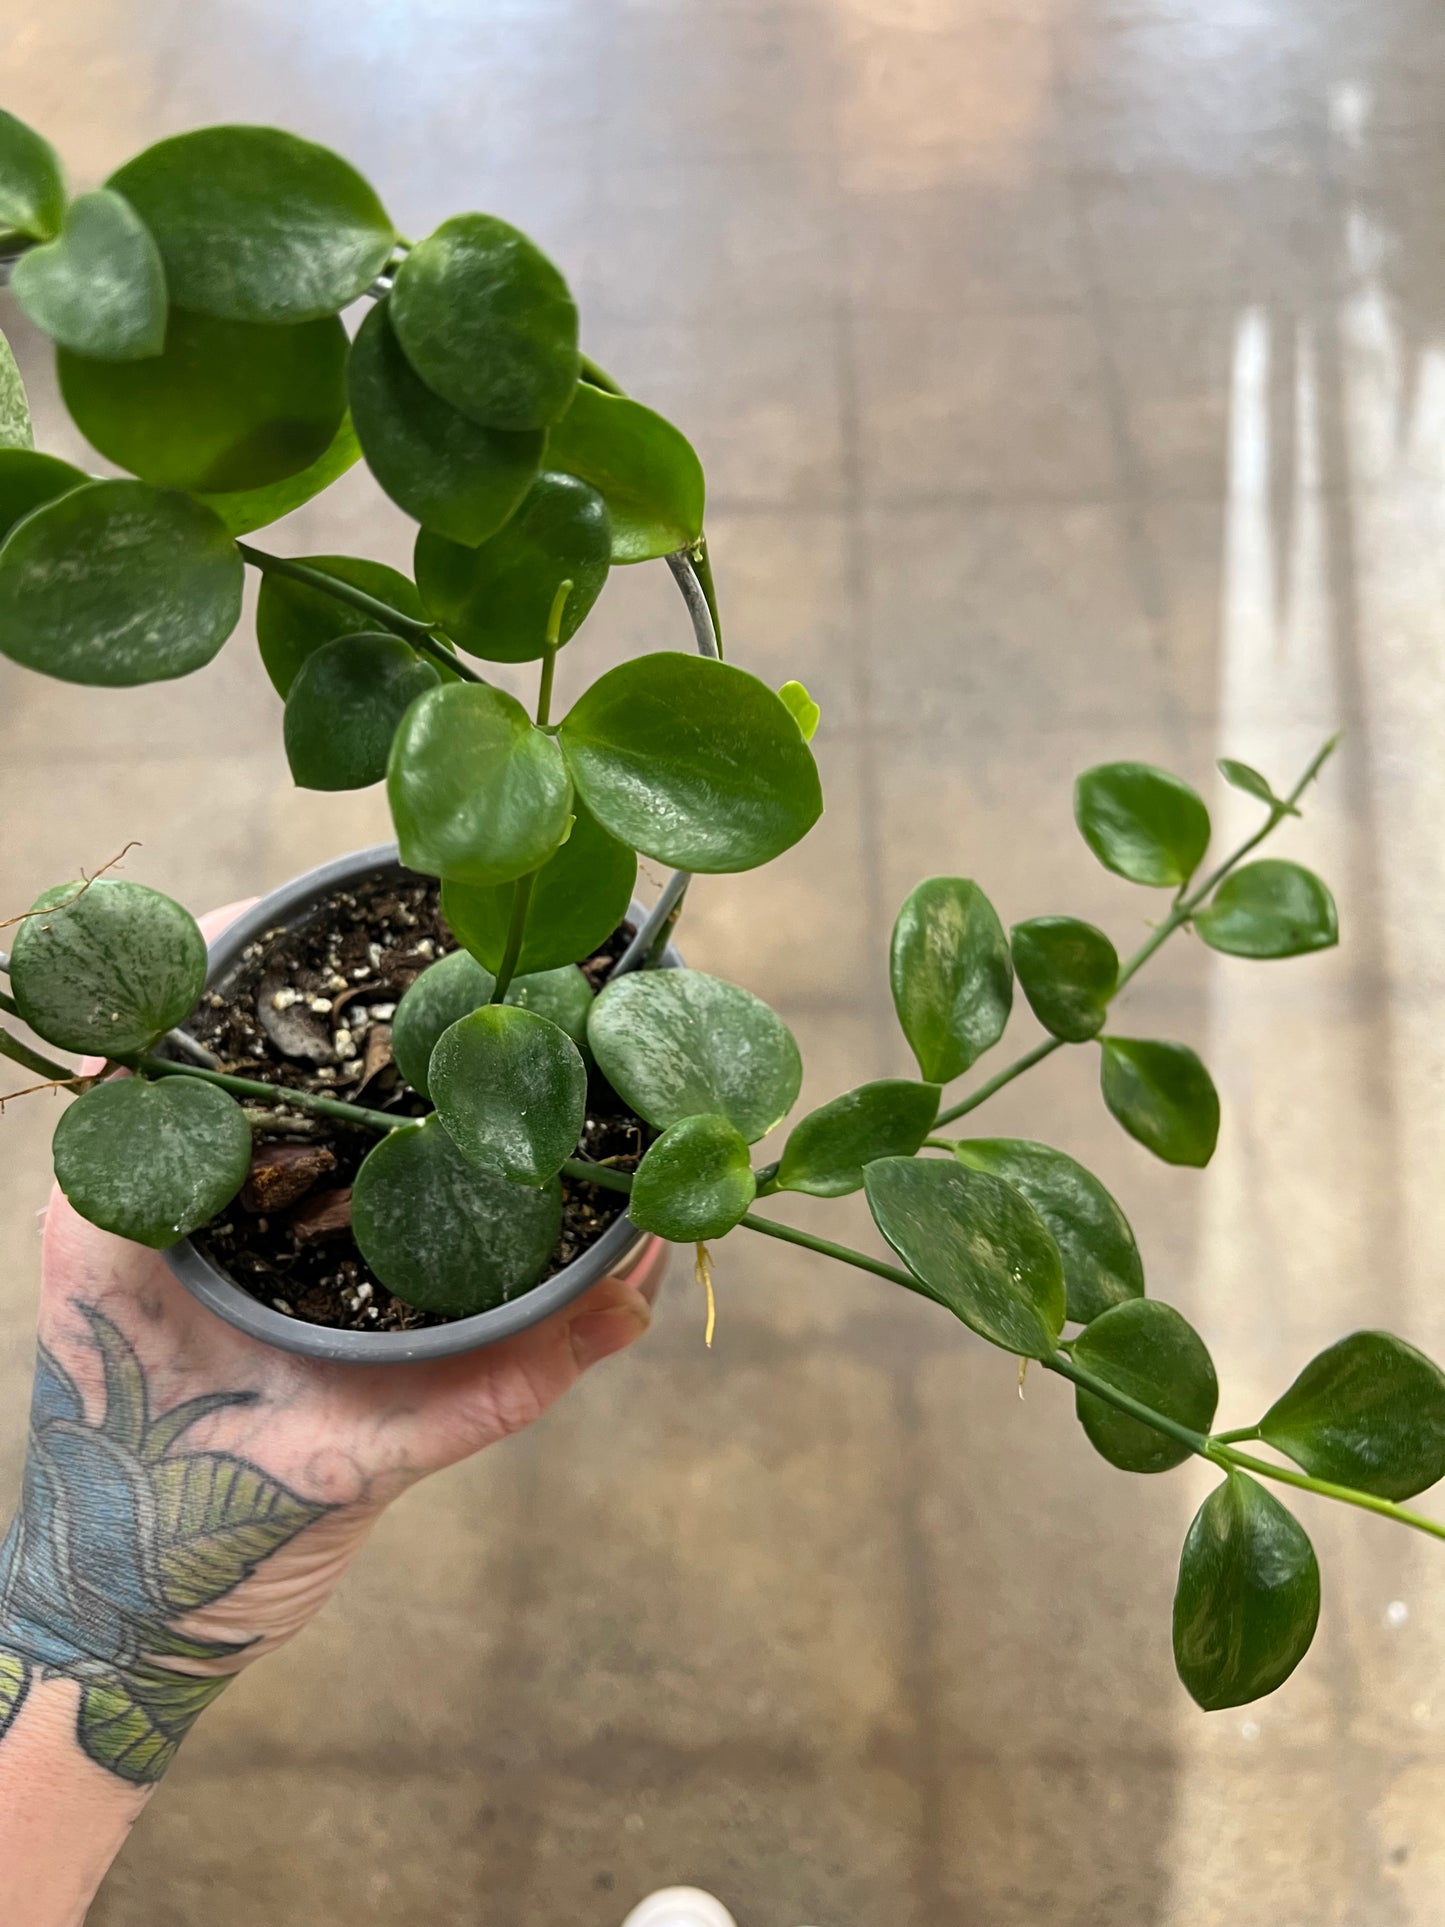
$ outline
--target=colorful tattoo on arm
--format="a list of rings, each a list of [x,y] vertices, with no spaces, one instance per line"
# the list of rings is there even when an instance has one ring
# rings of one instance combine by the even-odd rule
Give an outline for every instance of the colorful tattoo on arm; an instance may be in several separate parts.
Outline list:
[[[178,1628],[180,1619],[228,1595],[279,1549],[333,1507],[304,1499],[242,1458],[224,1452],[184,1449],[184,1436],[197,1421],[225,1407],[253,1404],[259,1395],[250,1391],[210,1393],[153,1416],[143,1367],[119,1328],[93,1307],[80,1305],[100,1353],[104,1375],[104,1415],[95,1422],[68,1374],[42,1346],[39,1354],[21,1506],[0,1549],[0,1741],[11,1726],[36,1678],[66,1677],[81,1687],[76,1739],[90,1759],[130,1783],[149,1786],[162,1776],[194,1719],[224,1688],[232,1674],[197,1674],[185,1666],[231,1661],[250,1644],[194,1637]]]

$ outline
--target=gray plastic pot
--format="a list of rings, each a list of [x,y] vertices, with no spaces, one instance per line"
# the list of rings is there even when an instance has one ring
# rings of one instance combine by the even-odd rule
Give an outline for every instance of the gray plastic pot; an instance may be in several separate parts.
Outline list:
[[[622,1216],[581,1256],[536,1287],[503,1304],[474,1316],[413,1331],[372,1333],[319,1327],[271,1308],[237,1285],[187,1239],[162,1253],[172,1272],[197,1299],[233,1326],[270,1345],[317,1359],[362,1364],[403,1363],[462,1353],[488,1345],[538,1323],[635,1256],[650,1239]],[[337,890],[390,874],[410,876],[399,863],[396,845],[382,845],[347,855],[305,873],[260,900],[210,943],[207,989],[226,993],[239,970],[246,947],[277,928],[295,929],[304,925],[322,900]],[[663,958],[665,967],[677,967],[682,960],[670,945]],[[640,921],[644,909],[634,902],[631,917]]]

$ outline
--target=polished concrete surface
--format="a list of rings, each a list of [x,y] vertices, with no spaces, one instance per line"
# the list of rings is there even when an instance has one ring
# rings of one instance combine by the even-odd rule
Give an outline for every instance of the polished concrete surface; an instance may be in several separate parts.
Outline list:
[[[711,472],[710,526],[734,659],[819,697],[829,814],[807,844],[766,873],[700,886],[683,941],[691,959],[774,1000],[804,1043],[812,1100],[909,1064],[886,999],[886,929],[906,888],[933,871],[976,876],[1007,918],[1069,910],[1137,943],[1160,903],[1099,871],[1069,822],[1075,770],[1116,755],[1162,761],[1202,787],[1231,839],[1251,815],[1212,770],[1229,753],[1288,781],[1335,727],[1349,734],[1288,848],[1334,882],[1345,935],[1335,955],[1252,967],[1177,940],[1130,992],[1126,1031],[1188,1039],[1208,1057],[1226,1103],[1219,1155],[1203,1175],[1155,1165],[1103,1113],[1087,1053],[1063,1054],[990,1107],[989,1129],[1043,1136],[1086,1158],[1117,1191],[1139,1232],[1154,1289],[1196,1320],[1221,1366],[1224,1423],[1247,1423],[1324,1342],[1372,1323],[1445,1357],[1445,1040],[1436,1014],[1445,984],[1445,677],[1445,13],[1431,0],[71,0],[21,12],[15,1],[6,103],[47,131],[87,185],[155,134],[217,119],[272,119],[334,144],[368,170],[407,232],[474,205],[531,227],[575,281],[591,353],[691,432]],[[747,1927],[1428,1927],[1445,1891],[1445,1577],[1439,1546],[1306,1500],[1326,1587],[1316,1651],[1285,1690],[1248,1712],[1204,1717],[1173,1680],[1167,1631],[1176,1552],[1205,1476],[1131,1480],[1090,1455],[1057,1384],[1015,1385],[1014,1367],[922,1302],[741,1233],[720,1254],[720,1336],[704,1351],[701,1303],[679,1263],[655,1334],[520,1441],[418,1493],[391,1518],[321,1624],[232,1692],[192,1739],[93,1913],[100,1926],[612,1927],[645,1890],[684,1879],[717,1889]],[[382,799],[293,793],[271,694],[245,637],[190,682],[106,698],[0,673],[0,901],[7,909],[137,837],[127,870],[204,909],[385,832]],[[4,1119],[3,1469],[17,1468],[48,1115],[44,1101]],[[619,575],[561,674],[685,634],[665,571]],[[362,547],[405,561],[407,531],[356,476],[275,539],[295,552]],[[62,450],[43,353],[22,327],[17,345]],[[806,1216],[865,1235],[856,1202]]]

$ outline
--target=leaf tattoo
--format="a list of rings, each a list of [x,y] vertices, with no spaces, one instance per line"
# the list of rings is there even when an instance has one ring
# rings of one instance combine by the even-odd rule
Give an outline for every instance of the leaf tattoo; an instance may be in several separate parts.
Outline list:
[[[82,1687],[76,1738],[91,1760],[134,1785],[151,1785],[162,1776],[194,1719],[224,1688],[230,1677],[177,1671],[169,1661],[214,1662],[231,1658],[250,1644],[193,1637],[172,1622],[229,1594],[274,1553],[332,1508],[303,1498],[245,1460],[225,1452],[178,1450],[189,1427],[218,1410],[256,1402],[248,1390],[205,1394],[152,1417],[145,1373],[132,1346],[111,1319],[81,1304],[101,1357],[106,1408],[99,1424],[88,1422],[80,1392],[52,1354],[40,1347],[20,1511],[0,1548],[0,1740],[15,1719],[35,1678],[69,1677]]]

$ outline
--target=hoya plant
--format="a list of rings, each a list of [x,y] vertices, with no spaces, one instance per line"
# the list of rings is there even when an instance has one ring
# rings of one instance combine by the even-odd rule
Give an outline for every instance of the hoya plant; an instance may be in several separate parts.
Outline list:
[[[1204,1338],[1146,1287],[1144,1262],[1121,1206],[1077,1160],[1041,1141],[953,1133],[1001,1089],[1064,1048],[1093,1068],[1107,1113],[1166,1164],[1207,1165],[1221,1110],[1208,1068],[1183,1042],[1132,1035],[1115,1006],[1134,976],[1179,932],[1238,959],[1287,960],[1338,942],[1328,886],[1296,862],[1254,852],[1298,812],[1332,745],[1283,794],[1246,764],[1219,766],[1261,811],[1254,834],[1211,864],[1209,810],[1189,783],[1141,762],[1107,763],[1078,777],[1076,824],[1099,862],[1166,903],[1145,944],[1123,960],[1103,929],[1045,913],[1006,929],[977,881],[930,876],[901,907],[888,957],[892,997],[918,1075],[862,1083],[806,1115],[759,1153],[798,1098],[802,1059],[784,1021],[752,992],[690,967],[659,967],[691,878],[761,866],[803,839],[823,807],[810,741],[820,710],[797,682],[776,690],[723,657],[703,524],[704,476],[686,438],[586,357],[565,278],[527,237],[492,214],[462,213],[417,242],[401,237],[370,186],[339,156],[272,128],[220,126],[161,141],[73,200],[43,138],[0,115],[0,221],[9,231],[12,300],[54,343],[60,390],[77,429],[117,473],[98,478],[33,448],[24,392],[8,352],[0,370],[0,650],[18,665],[75,683],[120,687],[188,675],[212,659],[239,626],[245,570],[260,574],[256,636],[296,783],[328,791],[385,783],[403,863],[435,884],[455,945],[418,974],[395,1008],[390,1040],[403,1098],[384,1106],[229,1069],[185,1030],[207,988],[207,946],[186,909],[115,874],[62,882],[14,917],[1,1004],[48,1048],[0,1028],[0,1054],[75,1095],[54,1133],[55,1174],[75,1209],[101,1228],[164,1250],[228,1211],[280,1115],[321,1118],[359,1143],[348,1230],[371,1273],[409,1306],[461,1319],[524,1293],[547,1271],[569,1184],[619,1194],[634,1226],[695,1250],[711,1294],[709,1250],[736,1229],[802,1246],[931,1300],[991,1346],[1071,1383],[1084,1441],[1119,1470],[1149,1476],[1201,1457],[1222,1475],[1185,1537],[1172,1628],[1179,1676],[1203,1708],[1239,1706],[1279,1687],[1310,1647],[1321,1601],[1311,1541],[1271,1484],[1335,1499],[1442,1539],[1445,1527],[1403,1503],[1445,1477],[1445,1375],[1402,1338],[1368,1329],[1341,1337],[1252,1422],[1215,1429],[1220,1387]],[[666,559],[687,599],[696,648],[649,652],[605,672],[554,715],[555,663],[580,637],[613,567]],[[250,540],[360,464],[418,528],[411,577],[362,556],[286,556]],[[862,1190],[891,1258],[847,1248],[757,1208],[784,1192],[836,1199]],[[584,1128],[599,1080],[640,1124],[634,1153],[596,1156]],[[955,1091],[1004,1039],[1019,992],[1045,1036],[999,1070]],[[640,855],[674,872],[640,927],[627,924]],[[536,666],[527,705],[492,681],[494,664]]]

